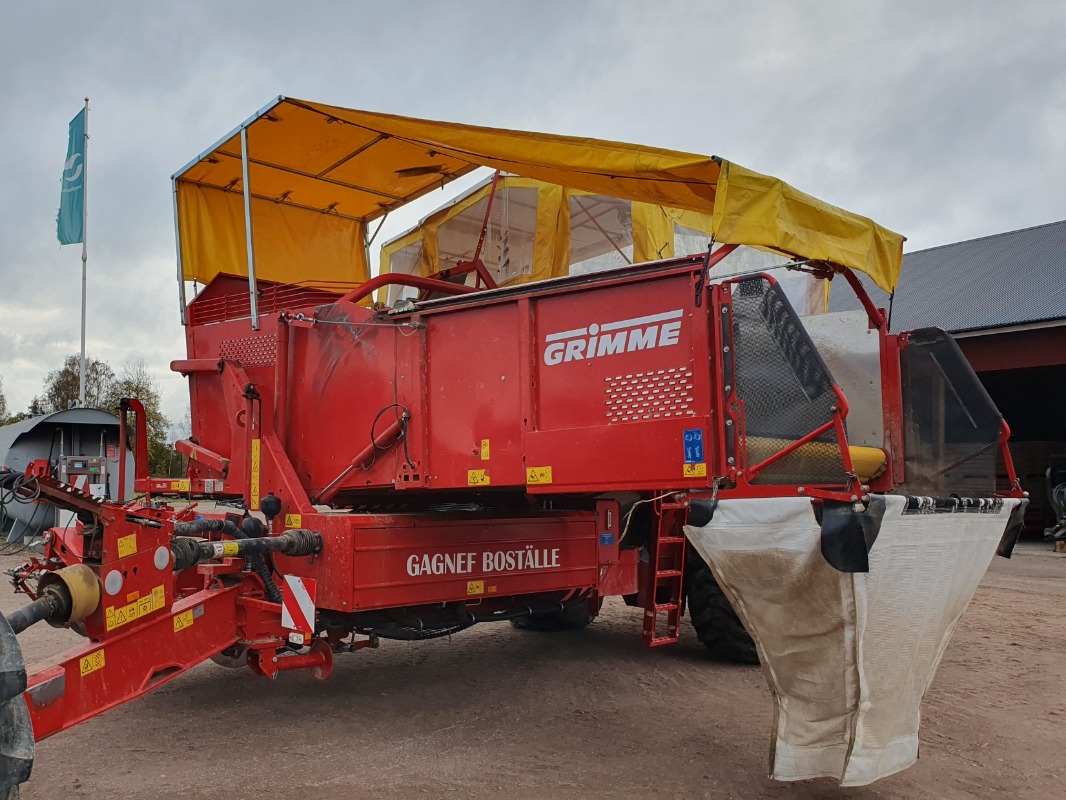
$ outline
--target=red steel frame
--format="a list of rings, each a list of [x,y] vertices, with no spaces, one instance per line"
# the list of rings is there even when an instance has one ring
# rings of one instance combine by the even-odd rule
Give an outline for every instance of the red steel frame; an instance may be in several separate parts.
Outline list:
[[[189,358],[172,366],[193,378],[194,424],[210,441],[179,444],[190,460],[190,478],[177,482],[148,478],[144,410],[136,400],[122,402],[122,436],[134,411],[137,428],[136,491],[214,495],[243,497],[252,510],[268,492],[281,499],[285,511],[273,519],[273,533],[289,528],[313,529],[323,535],[322,553],[309,558],[276,558],[279,573],[316,580],[319,614],[350,615],[391,609],[453,606],[483,619],[537,601],[564,602],[585,597],[593,614],[604,595],[633,595],[645,609],[644,641],[651,646],[676,641],[680,617],[685,553],[681,526],[694,496],[761,497],[805,494],[814,498],[853,500],[861,493],[889,490],[903,481],[899,350],[902,345],[849,271],[843,273],[862,301],[880,341],[887,468],[870,486],[855,487],[844,426],[849,404],[838,386],[835,411],[826,423],[757,464],[747,464],[742,399],[735,389],[730,288],[737,278],[703,288],[707,272],[733,248],[721,248],[713,257],[675,260],[582,280],[573,279],[419,305],[417,312],[383,317],[358,306],[370,284],[327,307],[280,309],[237,359],[227,355],[236,320],[189,326]],[[146,692],[223,650],[237,645],[254,671],[271,678],[284,670],[308,668],[325,678],[341,634],[332,629],[305,652],[292,652],[277,603],[265,599],[263,582],[238,559],[225,558],[174,574],[169,549],[173,526],[196,515],[195,504],[180,511],[141,504],[112,505],[49,489],[54,500],[80,512],[80,523],[68,530],[53,530],[43,559],[33,559],[17,580],[28,593],[32,576],[60,564],[89,564],[107,589],[99,607],[84,623],[86,641],[34,670],[26,695],[38,740]],[[708,433],[705,469],[697,475],[619,477],[618,465],[657,469],[650,452],[640,461],[618,425],[573,427],[587,409],[569,409],[559,400],[600,368],[589,359],[577,359],[555,374],[539,344],[568,322],[574,294],[611,309],[604,325],[655,298],[658,291],[671,295],[688,325],[654,335],[710,370],[693,369],[686,389],[706,407],[676,421],[641,418],[633,429],[665,435],[696,424]],[[410,404],[410,413],[395,411],[347,461],[325,459],[336,480],[328,483],[307,445],[308,426],[295,431],[291,423],[309,412],[307,383],[322,363],[315,341],[333,336],[338,324],[347,331],[388,329],[392,338],[350,334],[349,348],[373,346],[390,366],[391,391]],[[485,365],[470,361],[469,339],[451,353],[449,338],[470,332],[455,321],[475,320],[490,332],[519,319],[514,336],[482,341],[488,362],[509,396],[520,423],[504,419],[471,455],[461,453],[467,424],[478,424],[448,393],[464,380],[462,357],[482,381]],[[310,502],[359,498],[361,484],[377,499],[383,486],[424,506],[434,502],[434,483],[453,496],[460,487],[441,476],[482,460],[494,466],[471,470],[467,494],[487,500],[521,494],[525,504],[508,511],[445,514],[404,511],[365,513],[322,512]],[[761,470],[831,429],[836,433],[847,474],[838,485],[768,485],[752,483]],[[623,509],[614,499],[552,510],[554,502],[610,490],[637,489],[654,507],[655,520],[644,565],[638,549],[622,549]],[[572,448],[573,441],[596,449],[608,477],[570,474],[596,461]],[[348,375],[354,397],[370,398],[375,376],[356,370]],[[445,431],[418,422],[442,406],[460,422]],[[439,364],[427,356],[433,346],[445,362],[439,390],[430,392]],[[433,289],[464,296],[467,288],[432,280]],[[647,354],[633,352],[633,374],[647,369]],[[1017,480],[1005,446],[1009,430],[1000,439],[1014,491]],[[504,449],[503,462],[493,462],[491,439]],[[219,420],[200,419],[207,399]],[[442,467],[433,467],[434,449],[446,452]],[[408,277],[382,275],[375,287]],[[319,394],[313,398],[328,414],[333,407]],[[327,352],[348,370],[345,353]],[[205,289],[205,302],[224,301]]]

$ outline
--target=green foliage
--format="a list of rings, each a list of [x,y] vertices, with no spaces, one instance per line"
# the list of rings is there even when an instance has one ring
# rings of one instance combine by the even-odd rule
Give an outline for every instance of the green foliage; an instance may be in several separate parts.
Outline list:
[[[42,395],[34,399],[34,404],[41,413],[51,413],[64,410],[78,404],[79,397],[79,384],[80,360],[77,353],[66,357],[62,368],[49,372],[46,378]],[[110,391],[115,382],[115,375],[113,369],[106,362],[86,357],[85,406],[115,413],[116,407],[108,405]]]
[[[3,390],[3,380],[0,376],[0,426],[9,424],[20,421],[32,415],[26,412],[18,412],[12,413]]]

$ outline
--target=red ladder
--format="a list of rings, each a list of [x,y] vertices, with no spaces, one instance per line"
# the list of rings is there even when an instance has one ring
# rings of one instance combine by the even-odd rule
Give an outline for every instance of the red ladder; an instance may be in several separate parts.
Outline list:
[[[674,643],[678,640],[682,607],[683,580],[686,549],[686,541],[682,527],[687,515],[687,509],[676,503],[656,504],[657,522],[654,541],[649,544],[649,561],[645,579],[643,639],[645,646],[653,647]],[[660,634],[660,621],[665,614],[665,634]]]

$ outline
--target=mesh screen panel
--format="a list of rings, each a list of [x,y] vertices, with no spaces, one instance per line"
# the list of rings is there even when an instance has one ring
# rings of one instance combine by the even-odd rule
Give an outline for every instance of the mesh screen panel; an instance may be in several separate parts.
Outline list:
[[[734,348],[737,396],[743,401],[746,437],[795,442],[832,419],[832,408],[836,403],[832,376],[781,289],[761,275],[735,283],[732,294]],[[835,434],[830,430],[815,441],[833,446],[803,447],[763,470],[753,482],[762,484],[799,483],[844,483],[845,469]],[[754,466],[768,454],[760,442],[753,442],[748,449],[748,466]],[[771,452],[782,449],[772,446]]]
[[[905,459],[905,484],[900,491],[913,495],[945,497],[954,494],[965,496],[987,496],[995,490],[998,449],[996,445],[1001,427],[1002,417],[954,340],[942,330],[929,328],[910,332],[907,345],[901,352],[901,375],[904,417]]]
[[[532,273],[536,229],[538,194],[535,188],[503,187],[498,190],[493,202],[481,256],[482,261],[498,285]],[[488,201],[487,196],[439,225],[438,234],[439,269],[444,270],[473,257],[484,222]]]
[[[634,256],[632,226],[631,201],[595,195],[571,195],[568,204],[570,235],[570,263],[569,274],[574,275],[592,273],[624,266],[631,263]]]

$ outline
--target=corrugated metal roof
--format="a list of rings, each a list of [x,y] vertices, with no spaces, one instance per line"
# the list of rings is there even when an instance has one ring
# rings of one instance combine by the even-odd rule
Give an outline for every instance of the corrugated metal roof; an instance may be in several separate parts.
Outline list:
[[[3,466],[3,459],[19,437],[44,423],[57,424],[76,424],[119,425],[119,420],[117,416],[101,410],[90,408],[74,408],[29,418],[4,426],[0,426],[0,466]]]
[[[892,331],[902,331],[933,326],[956,332],[1025,324],[1066,318],[1066,224],[1065,220],[1034,227],[937,247],[905,254],[893,305]],[[831,311],[858,309],[858,301],[842,281],[834,281],[830,304]],[[874,286],[864,275],[860,275],[876,305],[888,308],[888,295]]]

